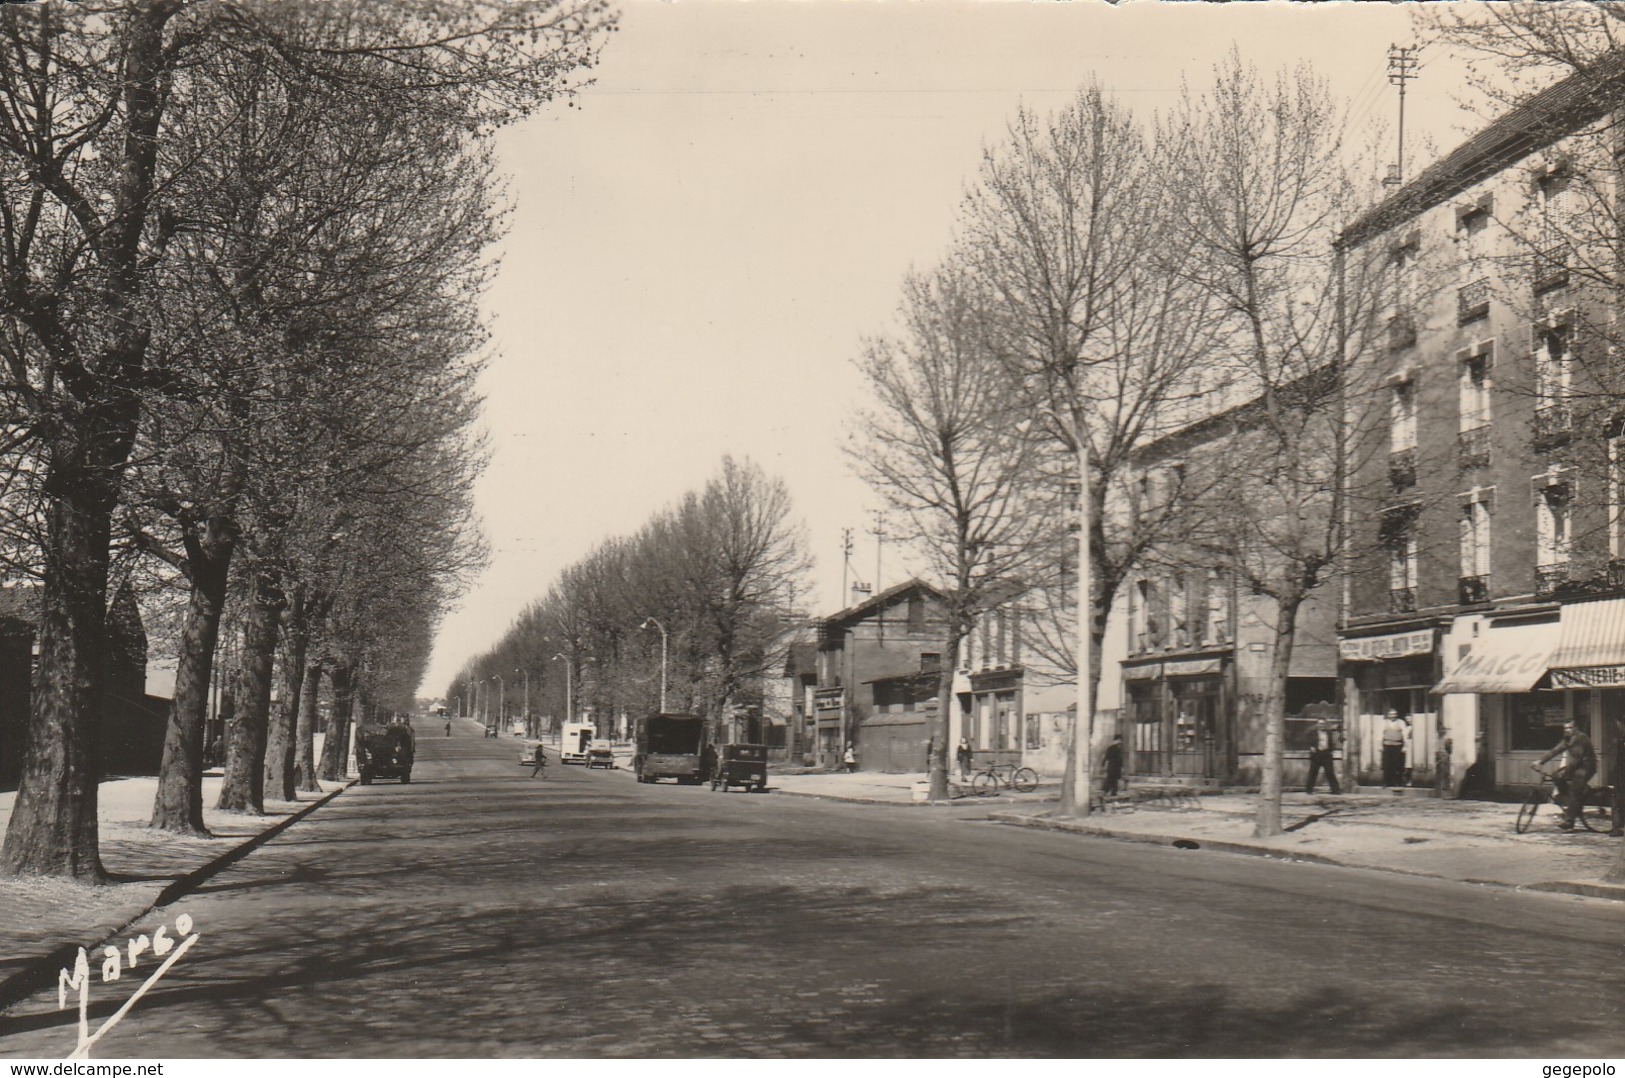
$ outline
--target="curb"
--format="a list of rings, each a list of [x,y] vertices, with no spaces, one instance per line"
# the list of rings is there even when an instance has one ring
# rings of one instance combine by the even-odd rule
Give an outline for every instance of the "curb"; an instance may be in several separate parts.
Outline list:
[[[71,967],[82,945],[89,951],[109,939],[124,934],[132,925],[146,917],[155,909],[172,904],[222,870],[238,861],[353,786],[357,780],[351,779],[338,789],[326,793],[236,846],[222,852],[215,857],[167,884],[143,907],[111,930],[100,933],[94,944],[65,943],[0,980],[0,1012],[51,986],[62,968]]]
[[[1027,828],[1093,836],[1127,842],[1173,847],[1180,842],[1196,843],[1194,847],[1217,852],[1262,857],[1279,861],[1315,864],[1504,889],[1569,894],[1615,901],[1625,901],[1625,886],[1588,881],[1558,881],[1527,884],[1515,884],[1490,879],[1457,877],[1351,862],[1305,851],[1289,851],[1253,844],[1219,840],[1192,840],[1164,834],[1122,832],[1099,826],[1012,813],[1000,813],[987,817],[988,822]]]
[[[947,808],[980,807],[988,810],[1004,807],[998,798],[980,798],[972,796],[954,799],[944,802],[918,801],[894,801],[801,791],[795,791],[769,786],[765,792],[778,795],[823,800],[844,803],[906,808]],[[1040,804],[1057,801],[1057,797],[1046,797],[1036,801],[1024,802],[1022,804]]]

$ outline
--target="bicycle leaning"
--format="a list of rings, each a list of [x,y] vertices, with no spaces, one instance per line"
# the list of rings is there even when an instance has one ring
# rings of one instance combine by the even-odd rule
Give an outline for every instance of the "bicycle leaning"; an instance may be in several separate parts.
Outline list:
[[[1560,769],[1548,772],[1535,765],[1530,766],[1542,776],[1543,781],[1535,785],[1519,809],[1515,824],[1516,833],[1523,834],[1529,830],[1540,806],[1549,803],[1565,808],[1569,790]],[[1612,807],[1615,792],[1612,786],[1587,787],[1584,803],[1575,818],[1585,830],[1593,832],[1606,832],[1611,829]]]
[[[1007,788],[1022,793],[1030,793],[1037,789],[1039,776],[1033,769],[1011,763],[989,765],[976,773],[972,781],[972,792],[978,796],[996,795],[1001,788]]]

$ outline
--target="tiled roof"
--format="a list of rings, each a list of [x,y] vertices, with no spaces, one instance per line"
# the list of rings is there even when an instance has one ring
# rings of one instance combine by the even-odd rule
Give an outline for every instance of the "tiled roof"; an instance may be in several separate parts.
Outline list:
[[[35,584],[20,584],[0,587],[0,621],[22,622],[32,626],[38,622],[41,587]]]

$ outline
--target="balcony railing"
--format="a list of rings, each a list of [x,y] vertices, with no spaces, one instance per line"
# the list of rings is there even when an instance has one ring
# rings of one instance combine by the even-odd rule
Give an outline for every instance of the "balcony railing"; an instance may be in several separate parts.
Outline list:
[[[1416,485],[1416,448],[1409,448],[1391,452],[1389,459],[1389,479],[1393,490],[1398,493]]]
[[[1490,577],[1485,575],[1459,577],[1459,602],[1464,605],[1485,603],[1489,601],[1489,587]]]
[[[1568,402],[1558,402],[1535,408],[1534,417],[1534,441],[1537,448],[1546,448],[1568,442],[1572,428],[1572,410]]]
[[[1549,596],[1565,585],[1570,580],[1570,567],[1568,562],[1560,562],[1537,566],[1535,586],[1536,594],[1540,596]]]
[[[1489,312],[1490,300],[1489,280],[1480,278],[1458,289],[1458,324],[1465,324],[1487,316]]]
[[[1409,312],[1393,315],[1388,322],[1388,346],[1390,351],[1399,351],[1414,345],[1417,339],[1417,329],[1414,317]]]
[[[1394,613],[1407,613],[1414,612],[1417,608],[1416,588],[1412,587],[1390,588],[1390,610]]]
[[[1565,286],[1569,278],[1569,254],[1567,245],[1563,243],[1553,243],[1538,250],[1534,258],[1532,278],[1533,291],[1537,294]]]
[[[1460,432],[1457,441],[1457,456],[1459,469],[1467,469],[1487,467],[1490,463],[1491,429],[1488,424]]]

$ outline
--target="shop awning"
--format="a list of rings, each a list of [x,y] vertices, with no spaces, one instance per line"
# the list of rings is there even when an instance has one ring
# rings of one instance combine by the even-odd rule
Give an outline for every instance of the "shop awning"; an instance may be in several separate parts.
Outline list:
[[[1063,713],[1075,708],[1077,701],[1077,689],[1075,684],[1063,683],[1026,690],[1023,695],[1023,711],[1027,714],[1054,714]]]
[[[1551,656],[1558,643],[1559,622],[1547,622],[1492,626],[1469,645],[1471,650],[1460,658],[1455,667],[1432,691],[1436,693],[1520,693],[1529,691],[1549,669]]]
[[[1554,687],[1608,686],[1625,684],[1625,600],[1613,599],[1564,605],[1562,611],[1558,644],[1549,661]]]
[[[1221,672],[1222,660],[1218,657],[1196,659],[1174,660],[1166,661],[1163,665],[1163,675],[1167,677],[1180,676],[1190,676],[1216,674]]]

